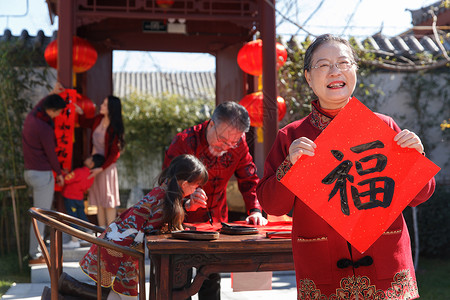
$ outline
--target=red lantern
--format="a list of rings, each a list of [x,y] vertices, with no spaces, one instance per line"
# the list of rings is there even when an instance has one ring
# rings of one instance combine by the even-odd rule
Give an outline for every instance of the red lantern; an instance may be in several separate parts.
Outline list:
[[[246,108],[249,114],[251,122],[251,126],[256,127],[262,127],[263,123],[263,92],[256,92],[245,96],[239,103]],[[286,112],[287,107],[285,101],[282,97],[278,96],[277,99],[278,117],[278,121],[282,120]]]
[[[73,53],[72,58],[72,67],[74,73],[79,73],[84,72],[91,68],[95,63],[97,59],[97,52],[91,44],[86,40],[76,36],[73,36],[73,45],[72,49]],[[50,66],[56,69],[57,67],[57,61],[58,53],[57,40],[53,40],[47,47],[44,53],[45,59]]]
[[[92,100],[85,96],[81,94],[77,94],[77,101],[76,101],[78,106],[83,109],[85,117],[88,118],[92,118],[95,116],[96,106]]]
[[[237,62],[240,68],[245,72],[252,75],[256,76],[260,76],[262,73],[262,40],[258,39],[247,43],[239,50],[237,58]],[[287,52],[284,46],[277,42],[276,45],[276,59],[277,69],[284,65],[287,59]]]
[[[174,3],[174,0],[156,0],[156,4],[161,8],[166,9],[170,8]]]
[[[92,100],[85,96],[77,93],[76,102],[77,105],[83,110],[85,118],[93,118],[95,115],[96,110],[96,106]],[[75,117],[75,124],[79,125],[78,124],[78,114],[76,114]]]

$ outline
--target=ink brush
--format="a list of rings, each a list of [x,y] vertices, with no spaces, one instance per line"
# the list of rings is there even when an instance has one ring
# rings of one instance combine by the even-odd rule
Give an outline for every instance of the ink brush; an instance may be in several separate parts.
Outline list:
[[[207,208],[207,213],[209,220],[209,222],[212,226],[213,224],[213,222],[209,208]]]

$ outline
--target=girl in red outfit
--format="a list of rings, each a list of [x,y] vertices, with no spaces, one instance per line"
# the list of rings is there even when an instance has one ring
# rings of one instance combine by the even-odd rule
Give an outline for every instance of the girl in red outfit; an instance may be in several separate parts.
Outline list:
[[[183,198],[190,195],[200,186],[204,185],[208,179],[208,173],[203,164],[195,157],[191,155],[180,155],[172,160],[171,164],[162,172],[158,180],[159,185],[150,192],[138,203],[121,214],[114,222],[110,224],[100,237],[119,245],[143,250],[144,240],[145,235],[156,231],[181,230],[185,212],[181,202]],[[102,248],[101,253],[102,275],[102,285],[107,287],[111,286],[114,292],[129,296],[137,296],[138,272],[138,261],[126,255]],[[93,245],[80,262],[81,269],[94,280],[97,280],[97,246]],[[107,299],[119,299],[114,293],[110,293]]]
[[[62,194],[66,211],[67,214],[85,221],[89,222],[89,221],[85,213],[84,196],[94,182],[94,177],[91,177],[90,170],[100,167],[104,162],[104,155],[96,154],[85,159],[84,166],[73,170],[64,177],[64,186],[62,190]],[[80,246],[80,242],[77,238],[72,236],[71,240],[63,245],[63,248],[76,248]],[[79,226],[73,225],[74,228],[80,229]]]
[[[334,229],[285,187],[280,181],[293,164],[303,155],[313,156],[317,146],[314,141],[349,101],[356,85],[356,55],[348,41],[331,35],[321,35],[308,48],[305,55],[304,68],[305,77],[318,99],[312,103],[312,113],[301,120],[295,121],[280,130],[265,163],[264,174],[257,188],[258,199],[266,212],[273,215],[283,215],[293,210],[292,242],[298,293],[298,299],[318,299],[323,300],[334,299],[395,299],[399,300],[414,299],[419,297],[412,259],[409,234],[403,216],[400,214],[390,227],[364,254],[360,253],[343,239]],[[401,131],[392,118],[385,115],[376,115],[399,133],[393,138],[401,147],[412,148],[423,154],[424,148],[418,136],[407,129]],[[435,182],[433,177],[409,204],[415,206],[427,200],[434,192]]]
[[[112,96],[107,96],[104,100],[100,107],[99,115],[90,119],[82,118],[83,110],[77,105],[76,110],[81,116],[79,121],[81,126],[92,129],[91,140],[92,154],[102,154],[105,158],[105,162],[102,166],[91,171],[91,176],[96,178],[89,192],[89,203],[98,207],[98,225],[104,227],[111,223],[116,217],[116,207],[120,205],[118,177],[116,163],[124,146],[124,128],[123,124],[121,102],[119,98]]]

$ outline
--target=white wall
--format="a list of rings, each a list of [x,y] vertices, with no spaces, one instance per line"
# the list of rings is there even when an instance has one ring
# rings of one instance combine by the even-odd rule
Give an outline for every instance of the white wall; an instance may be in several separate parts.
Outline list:
[[[49,94],[55,83],[57,74],[56,70],[51,68],[48,68],[47,79],[48,83],[51,87],[49,91],[45,85],[38,85],[34,86],[32,90],[23,93],[24,96],[29,98],[33,107],[40,100]],[[41,73],[42,74],[44,70],[44,68],[40,67],[42,68],[36,68],[35,70]]]
[[[448,182],[450,179],[450,149],[449,132],[446,133],[442,131],[440,125],[443,121],[450,118],[450,109],[449,105],[444,105],[444,101],[448,104],[449,99],[445,99],[446,95],[450,95],[450,88],[447,83],[447,79],[434,75],[425,74],[424,86],[431,81],[438,86],[429,91],[429,87],[425,86],[421,87],[418,83],[421,94],[419,103],[425,113],[423,117],[419,116],[416,110],[411,107],[411,93],[404,89],[406,76],[412,76],[402,73],[388,73],[384,72],[372,75],[364,82],[374,84],[374,86],[383,89],[384,95],[379,98],[376,104],[369,101],[365,104],[374,111],[382,113],[391,116],[402,129],[408,129],[418,134],[421,139],[436,147],[432,149],[425,149],[426,156],[442,169],[436,176],[437,181],[444,181]],[[420,134],[420,120],[427,122],[425,133]],[[357,98],[364,103],[364,95]],[[411,91],[415,88],[412,84]],[[440,99],[436,96],[440,94]],[[410,88],[406,85],[406,89]]]
[[[127,204],[127,208],[141,200],[143,195],[142,192],[143,189],[152,189],[156,184],[157,178],[161,172],[162,164],[162,160],[161,156],[150,155],[145,157],[137,157],[131,170],[127,170],[123,159],[118,159],[117,165],[119,180],[119,185],[120,189],[130,189],[131,191]],[[134,176],[127,176],[128,172],[133,172]]]

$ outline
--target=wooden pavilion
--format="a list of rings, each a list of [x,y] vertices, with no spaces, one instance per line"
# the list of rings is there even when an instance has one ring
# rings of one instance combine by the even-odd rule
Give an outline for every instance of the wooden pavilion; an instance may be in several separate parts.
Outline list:
[[[47,0],[51,21],[57,14],[59,23],[58,36],[58,80],[67,88],[73,88],[75,81],[79,90],[91,99],[99,102],[107,95],[112,93],[112,64],[113,50],[128,50],[208,53],[216,57],[216,104],[229,100],[238,101],[247,94],[257,89],[256,78],[241,71],[236,61],[237,53],[244,44],[254,38],[257,31],[263,41],[263,76],[264,110],[269,113],[264,114],[264,142],[254,148],[254,158],[258,168],[262,171],[263,162],[275,138],[278,129],[276,100],[277,94],[276,83],[277,79],[275,49],[275,0],[93,0]],[[86,72],[77,74],[74,81],[72,69],[72,37],[75,35],[87,40],[97,49],[98,57],[96,64]]]

